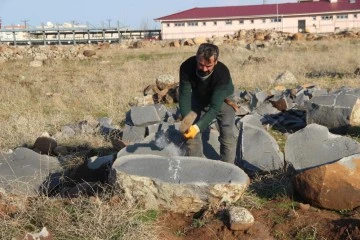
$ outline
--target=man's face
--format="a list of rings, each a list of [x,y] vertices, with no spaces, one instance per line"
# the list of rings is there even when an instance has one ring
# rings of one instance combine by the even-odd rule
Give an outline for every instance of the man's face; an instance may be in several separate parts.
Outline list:
[[[197,69],[199,74],[204,77],[208,75],[212,72],[214,68],[217,63],[217,62],[214,57],[215,56],[212,56],[208,59],[210,60],[207,60],[202,57],[198,57],[197,60]]]

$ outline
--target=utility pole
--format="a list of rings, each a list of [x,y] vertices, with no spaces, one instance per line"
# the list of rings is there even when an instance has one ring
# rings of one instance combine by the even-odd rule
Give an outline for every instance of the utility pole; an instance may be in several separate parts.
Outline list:
[[[29,20],[21,20],[21,22],[23,22],[26,30],[26,28],[27,28]]]
[[[108,26],[110,29],[112,19],[106,19],[108,22]]]
[[[277,29],[278,31],[278,26],[279,22],[278,24],[279,20],[278,15],[279,15],[278,2],[277,0],[276,5],[276,12],[277,16],[276,14],[276,20]]]

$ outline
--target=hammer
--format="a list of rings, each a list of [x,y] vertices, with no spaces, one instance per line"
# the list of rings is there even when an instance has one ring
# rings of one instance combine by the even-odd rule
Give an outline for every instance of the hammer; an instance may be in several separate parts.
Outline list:
[[[197,116],[197,113],[193,112],[195,111],[190,111],[183,119],[181,122],[179,129],[179,131],[183,134],[189,129],[191,125],[193,125],[194,122]]]

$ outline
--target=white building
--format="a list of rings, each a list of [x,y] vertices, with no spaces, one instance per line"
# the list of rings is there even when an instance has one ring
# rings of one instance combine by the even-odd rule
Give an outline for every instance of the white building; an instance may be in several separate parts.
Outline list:
[[[285,32],[305,32],[318,33],[333,32],[339,30],[346,30],[360,27],[360,0],[303,0],[296,3],[269,4],[259,5],[217,7],[195,8],[176,13],[155,19],[161,23],[162,39],[175,39],[184,38],[222,36],[228,34],[232,34],[241,29],[272,29]]]
[[[0,31],[0,41],[10,41],[14,40],[14,38],[21,40],[24,40],[29,38],[29,34],[26,30],[26,26],[25,25],[21,25],[17,24],[19,25],[5,26],[0,26],[0,30],[2,29],[8,31]]]

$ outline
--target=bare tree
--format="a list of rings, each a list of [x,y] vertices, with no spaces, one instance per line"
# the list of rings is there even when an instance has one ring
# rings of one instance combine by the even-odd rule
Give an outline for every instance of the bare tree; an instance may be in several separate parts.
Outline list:
[[[150,29],[149,25],[150,26],[148,18],[145,18],[141,21],[140,26],[140,30],[148,30]]]

